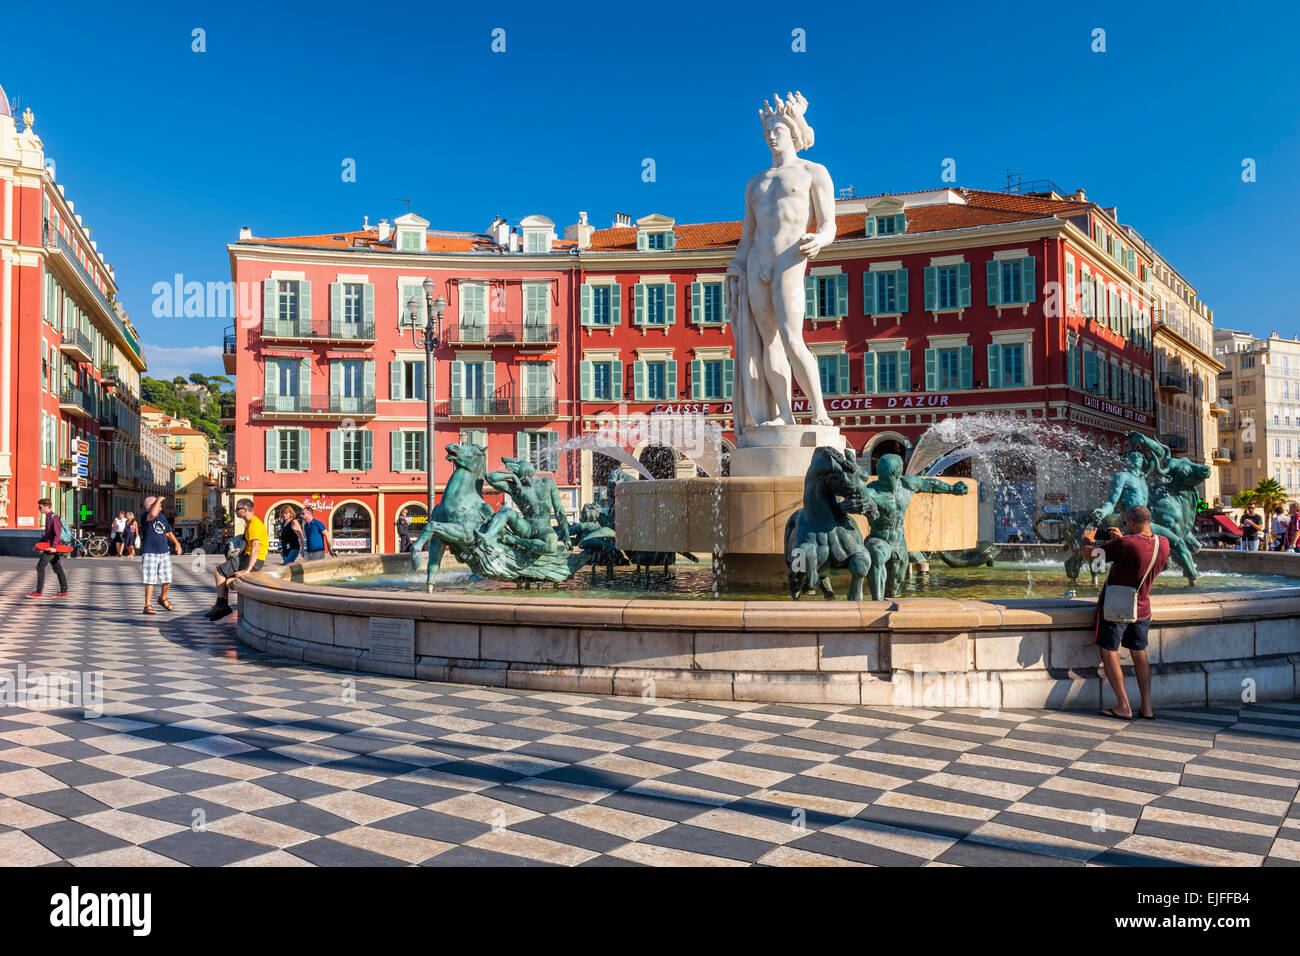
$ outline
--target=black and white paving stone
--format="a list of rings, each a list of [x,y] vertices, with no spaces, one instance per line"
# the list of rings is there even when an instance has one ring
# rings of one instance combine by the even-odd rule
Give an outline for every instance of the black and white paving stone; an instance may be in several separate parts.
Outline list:
[[[200,615],[212,603],[210,576],[189,555],[175,562],[174,612],[143,616],[139,560],[69,560],[70,598],[24,599],[34,582],[34,561],[0,558],[0,673],[94,672],[103,676],[103,716],[78,707],[0,706],[0,863],[11,865],[749,865],[1295,865],[1300,862],[1300,701],[1159,711],[1159,720],[1123,723],[1086,712],[889,710],[880,708],[673,701],[500,690],[363,675],[288,662],[247,649],[235,637],[235,617],[211,625]]]

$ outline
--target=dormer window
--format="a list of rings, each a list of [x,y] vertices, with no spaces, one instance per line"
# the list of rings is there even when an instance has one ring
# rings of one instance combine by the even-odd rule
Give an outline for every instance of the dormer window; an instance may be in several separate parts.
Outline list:
[[[531,215],[523,218],[520,223],[522,237],[523,253],[528,254],[543,254],[550,253],[555,236],[553,220],[541,215]]]
[[[659,214],[652,214],[637,221],[637,251],[669,251],[675,248],[674,220]]]
[[[875,200],[869,203],[865,212],[864,233],[865,237],[898,235],[905,233],[907,226],[907,219],[903,200],[886,196]]]
[[[899,234],[905,231],[906,223],[904,214],[900,213],[893,215],[875,216],[876,234],[881,236]]]
[[[401,252],[422,252],[426,250],[426,236],[429,223],[421,217],[413,213],[409,213],[395,219],[394,249]]]

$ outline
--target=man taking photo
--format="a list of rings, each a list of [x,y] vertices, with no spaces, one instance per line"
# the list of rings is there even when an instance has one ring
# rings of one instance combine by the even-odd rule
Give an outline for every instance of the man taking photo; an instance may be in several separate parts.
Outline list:
[[[1095,643],[1099,646],[1105,674],[1118,702],[1115,707],[1101,711],[1102,715],[1123,720],[1132,720],[1134,716],[1126,690],[1118,653],[1121,646],[1129,649],[1141,697],[1140,713],[1143,718],[1153,719],[1150,666],[1146,652],[1151,615],[1149,593],[1152,581],[1166,566],[1169,556],[1169,542],[1151,531],[1149,509],[1136,504],[1125,511],[1125,533],[1121,536],[1117,528],[1108,529],[1112,539],[1100,544],[1096,542],[1096,528],[1087,529],[1082,535],[1081,554],[1088,561],[1101,554],[1112,565],[1098,600],[1095,627]],[[1121,587],[1136,589],[1135,621],[1106,620],[1106,590]]]
[[[1259,551],[1260,536],[1264,527],[1264,516],[1257,511],[1253,502],[1248,504],[1240,522],[1243,534],[1242,551]]]

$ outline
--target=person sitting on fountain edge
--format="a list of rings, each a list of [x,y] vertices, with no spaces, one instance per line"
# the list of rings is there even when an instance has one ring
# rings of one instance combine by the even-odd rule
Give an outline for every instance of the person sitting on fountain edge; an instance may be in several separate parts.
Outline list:
[[[1100,544],[1096,542],[1096,528],[1090,528],[1082,534],[1081,553],[1088,561],[1102,554],[1111,564],[1110,572],[1098,598],[1095,622],[1095,642],[1099,647],[1106,676],[1117,698],[1117,706],[1100,712],[1105,716],[1126,720],[1134,719],[1118,654],[1121,645],[1129,649],[1141,697],[1140,713],[1143,718],[1153,719],[1150,666],[1146,652],[1151,615],[1149,593],[1152,581],[1167,565],[1170,552],[1169,541],[1151,531],[1151,514],[1145,506],[1133,505],[1124,512],[1125,534],[1114,528],[1108,529],[1111,539]],[[1136,620],[1126,623],[1106,620],[1103,614],[1106,587],[1128,586],[1137,589]]]

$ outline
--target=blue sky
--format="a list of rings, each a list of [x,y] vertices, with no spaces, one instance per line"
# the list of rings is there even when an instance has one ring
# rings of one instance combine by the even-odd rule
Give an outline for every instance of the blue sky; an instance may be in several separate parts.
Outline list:
[[[1295,4],[1211,5],[1102,2],[1064,5],[931,2],[893,7],[766,3],[730,4],[486,4],[448,7],[428,2],[342,3],[91,3],[75,0],[8,11],[0,85],[30,109],[59,177],[116,270],[124,303],[145,342],[152,374],[218,370],[223,321],[153,318],[151,287],[179,272],[188,281],[229,280],[226,246],[245,224],[264,236],[352,229],[405,211],[404,197],[438,228],[483,230],[498,213],[513,221],[539,211],[565,226],[583,209],[603,228],[617,212],[661,212],[689,222],[739,218],[743,183],[767,158],[755,112],[770,93],[802,89],[818,141],[807,156],[828,166],[837,184],[868,193],[939,186],[942,160],[956,159],[958,185],[1001,189],[1008,166],[1113,206],[1199,288],[1221,326],[1294,335],[1300,328],[1292,286],[1294,228],[1300,209],[1300,71],[1293,46],[1300,15]],[[1257,161],[1257,181],[1241,181],[1244,158]],[[505,53],[491,52],[493,29],[505,29]],[[641,181],[643,159],[655,160],[656,182]],[[794,29],[806,31],[806,52],[791,51]],[[346,158],[356,160],[357,182],[341,179]],[[206,52],[192,52],[195,28],[205,30]],[[1096,28],[1105,29],[1105,53],[1091,51]]]

